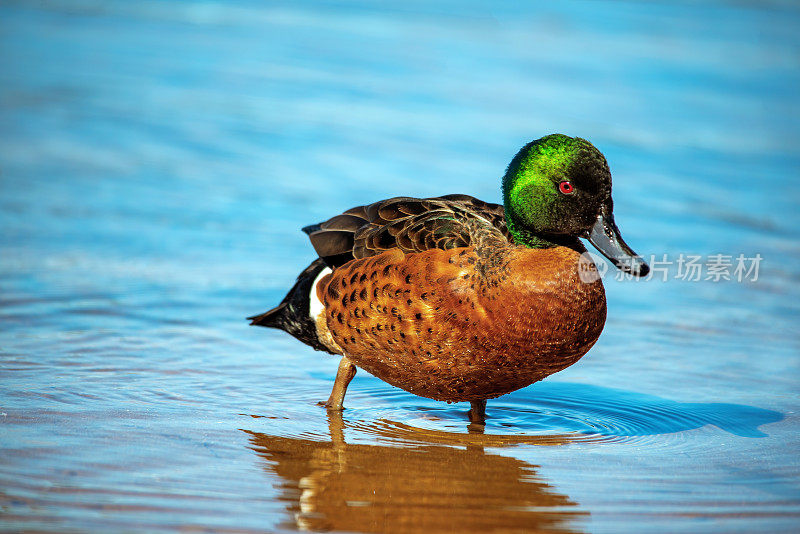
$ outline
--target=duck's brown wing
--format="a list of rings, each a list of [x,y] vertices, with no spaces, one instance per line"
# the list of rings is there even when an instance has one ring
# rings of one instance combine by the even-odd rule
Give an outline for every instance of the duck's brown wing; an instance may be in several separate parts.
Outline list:
[[[419,252],[435,248],[446,249],[468,246],[484,239],[496,240],[508,243],[511,238],[506,226],[502,205],[487,203],[467,195],[447,195],[439,197],[420,199],[408,197],[398,197],[351,209],[324,222],[303,229],[308,235],[318,255],[331,267],[337,267],[355,258],[366,258],[396,247],[406,253]]]

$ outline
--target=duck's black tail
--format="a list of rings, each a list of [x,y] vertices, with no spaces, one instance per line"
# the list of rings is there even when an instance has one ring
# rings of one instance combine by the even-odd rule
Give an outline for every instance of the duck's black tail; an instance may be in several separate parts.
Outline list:
[[[326,266],[322,259],[318,258],[300,273],[295,284],[278,306],[262,314],[250,317],[251,325],[255,325],[281,329],[317,350],[331,352],[318,339],[315,321],[310,315],[310,304],[311,294],[314,289],[314,282],[320,273]]]

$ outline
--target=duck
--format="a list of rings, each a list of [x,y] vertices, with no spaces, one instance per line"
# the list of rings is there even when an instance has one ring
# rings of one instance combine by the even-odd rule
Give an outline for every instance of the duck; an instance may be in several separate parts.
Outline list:
[[[598,341],[606,320],[607,309],[602,277],[581,239],[586,239],[616,267],[635,278],[648,274],[649,265],[626,244],[614,220],[610,168],[603,154],[586,139],[553,133],[527,143],[513,157],[502,178],[502,204],[489,203],[461,193],[429,198],[395,197],[351,208],[325,221],[303,228],[317,256],[300,274],[284,299],[270,311],[247,318],[252,325],[281,329],[314,349],[341,357],[326,408],[334,412],[343,410],[345,393],[358,368],[412,394],[441,401],[471,403],[468,415],[472,423],[485,424],[487,401],[532,384],[577,362]]]

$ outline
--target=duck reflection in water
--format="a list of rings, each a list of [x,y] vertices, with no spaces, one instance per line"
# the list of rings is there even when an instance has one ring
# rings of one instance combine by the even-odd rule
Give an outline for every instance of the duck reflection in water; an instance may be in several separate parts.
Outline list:
[[[376,431],[392,441],[399,442],[398,446],[347,444],[344,439],[344,424],[340,413],[333,412],[328,415],[331,441],[324,441],[274,436],[248,431],[253,450],[267,461],[267,468],[283,479],[281,498],[295,521],[283,527],[315,531],[386,532],[452,532],[525,531],[577,532],[573,523],[586,515],[565,495],[559,493],[536,475],[535,466],[520,460],[485,452],[484,448],[508,445],[508,437],[475,434],[461,435],[415,429],[402,426],[378,425]],[[542,439],[544,444],[558,444],[567,441],[551,436]],[[532,443],[535,438],[527,437],[524,442]]]

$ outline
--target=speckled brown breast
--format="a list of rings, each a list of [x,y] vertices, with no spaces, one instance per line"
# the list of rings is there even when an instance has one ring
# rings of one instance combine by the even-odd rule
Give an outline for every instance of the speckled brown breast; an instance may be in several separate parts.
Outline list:
[[[583,283],[578,276],[579,253],[565,246],[546,249],[510,248],[488,268],[473,246],[448,250],[433,250],[406,255],[396,249],[373,257],[351,261],[321,280],[316,291],[325,306],[325,320],[317,323],[321,335],[336,352],[342,353],[363,369],[389,383],[412,393],[439,400],[462,401],[492,398],[526,386],[571,365],[584,355],[599,337],[606,319],[606,302],[602,282]]]

